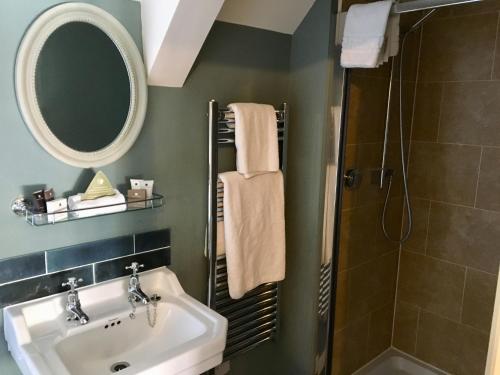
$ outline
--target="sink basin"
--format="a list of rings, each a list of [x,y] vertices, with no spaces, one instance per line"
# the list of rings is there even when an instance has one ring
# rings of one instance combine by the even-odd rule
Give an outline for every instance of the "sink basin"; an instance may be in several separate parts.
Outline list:
[[[66,293],[51,296],[4,308],[4,321],[5,337],[12,355],[24,375],[94,375],[119,373],[123,375],[135,374],[154,375],[176,374],[183,375],[202,373],[220,364],[226,343],[227,325],[226,319],[185,293],[173,272],[164,267],[140,274],[142,290],[148,295],[157,294],[162,296],[155,309],[149,305],[151,322],[157,317],[153,328],[148,323],[148,306],[138,305],[133,320],[129,315],[133,311],[127,300],[128,277],[119,278],[108,282],[79,289],[82,308],[90,318],[89,324],[81,326],[76,322],[67,322],[65,309]]]

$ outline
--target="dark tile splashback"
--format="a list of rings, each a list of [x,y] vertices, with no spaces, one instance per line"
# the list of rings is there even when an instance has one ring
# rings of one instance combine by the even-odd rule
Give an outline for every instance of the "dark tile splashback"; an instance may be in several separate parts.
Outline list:
[[[165,247],[170,244],[170,231],[167,229],[160,230],[146,233],[136,234],[135,237],[135,249],[137,253],[145,251],[153,250]]]
[[[76,277],[84,280],[80,285],[85,286],[123,276],[130,273],[123,268],[134,261],[144,264],[143,271],[170,265],[170,229],[164,229],[155,231],[108,239],[55,249],[17,257],[0,260],[0,308],[13,304],[47,296],[53,294],[59,293],[66,290],[60,286],[69,277]]]
[[[25,256],[21,256],[0,260],[0,284],[38,275],[44,274],[46,271],[45,257],[44,252],[38,252],[40,253],[30,254]]]
[[[3,307],[10,305],[48,296],[48,295],[60,293],[68,289],[62,287],[62,283],[66,281],[70,277],[74,277],[84,279],[79,283],[79,287],[85,286],[93,284],[93,277],[92,264],[74,269],[22,280],[14,283],[11,283],[0,286],[0,306]]]
[[[162,249],[146,252],[108,261],[97,263],[95,265],[95,282],[101,282],[131,274],[130,271],[125,269],[125,267],[130,265],[133,261],[145,266],[139,270],[144,271],[160,267],[165,265],[170,264],[170,250],[166,248]]]

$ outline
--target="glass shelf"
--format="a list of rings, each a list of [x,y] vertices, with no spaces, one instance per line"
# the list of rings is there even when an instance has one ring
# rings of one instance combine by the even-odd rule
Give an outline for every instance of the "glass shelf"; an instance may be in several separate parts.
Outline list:
[[[34,226],[41,226],[54,224],[103,216],[119,214],[134,211],[139,211],[158,208],[163,206],[164,197],[162,195],[153,193],[153,197],[143,200],[131,200],[125,197],[125,203],[121,203],[109,205],[75,210],[59,211],[55,213],[41,213],[35,212],[31,209],[27,209],[25,213],[25,218],[28,223]]]

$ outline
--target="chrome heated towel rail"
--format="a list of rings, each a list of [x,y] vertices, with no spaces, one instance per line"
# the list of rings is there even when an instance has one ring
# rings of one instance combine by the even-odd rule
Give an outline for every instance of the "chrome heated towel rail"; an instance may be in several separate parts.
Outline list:
[[[208,205],[207,244],[206,254],[209,266],[208,299],[208,305],[213,309],[228,319],[228,332],[226,348],[224,354],[225,359],[235,356],[253,348],[261,343],[271,340],[275,337],[278,330],[279,320],[279,283],[269,283],[261,285],[249,292],[240,299],[236,300],[231,299],[228,293],[226,259],[224,255],[217,256],[217,221],[223,220],[223,184],[218,180],[219,166],[219,151],[220,147],[234,146],[234,113],[226,109],[219,109],[218,103],[212,99],[209,103],[209,151]],[[285,139],[288,122],[288,108],[286,102],[280,110],[276,111],[282,170],[285,176],[286,162],[286,154]]]

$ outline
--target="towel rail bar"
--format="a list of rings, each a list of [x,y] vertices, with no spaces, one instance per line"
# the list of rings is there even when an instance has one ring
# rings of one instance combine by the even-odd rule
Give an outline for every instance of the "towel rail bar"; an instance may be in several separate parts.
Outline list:
[[[208,305],[228,319],[228,337],[224,357],[227,359],[250,350],[264,342],[274,339],[279,327],[279,283],[269,283],[261,285],[245,294],[241,299],[236,300],[230,299],[227,281],[227,268],[225,256],[217,256],[217,222],[223,221],[223,196],[224,190],[222,182],[218,179],[219,147],[234,145],[235,127],[235,117],[233,112],[226,108],[219,108],[218,103],[213,100],[209,102],[209,156],[208,201],[207,250],[209,279],[208,284]],[[278,136],[283,173],[285,177],[286,155],[285,145],[288,123],[288,107],[286,102],[281,109],[276,111]]]

